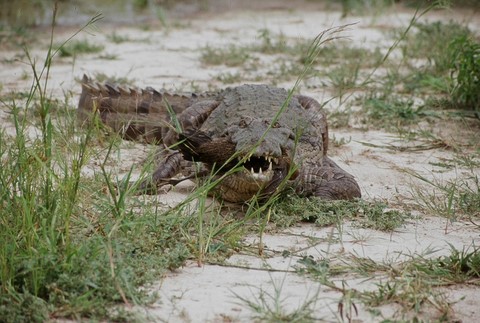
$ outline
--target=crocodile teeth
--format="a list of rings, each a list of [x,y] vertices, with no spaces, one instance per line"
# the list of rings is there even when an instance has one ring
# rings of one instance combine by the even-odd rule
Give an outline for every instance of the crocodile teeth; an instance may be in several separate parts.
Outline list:
[[[272,171],[272,163],[270,160],[269,164],[268,171]]]

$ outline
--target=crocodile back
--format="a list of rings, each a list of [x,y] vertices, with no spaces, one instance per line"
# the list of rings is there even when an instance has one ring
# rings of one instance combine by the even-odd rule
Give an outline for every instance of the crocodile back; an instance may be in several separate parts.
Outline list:
[[[84,75],[81,83],[82,89],[77,112],[78,121],[83,125],[90,120],[93,114],[97,114],[104,124],[126,139],[151,143],[162,143],[162,138],[170,126],[172,118],[171,113],[178,114],[196,102],[207,98],[211,95],[207,93],[198,95],[194,93],[176,94],[171,94],[165,91],[158,91],[150,87],[143,89],[121,86],[116,84],[95,82]]]

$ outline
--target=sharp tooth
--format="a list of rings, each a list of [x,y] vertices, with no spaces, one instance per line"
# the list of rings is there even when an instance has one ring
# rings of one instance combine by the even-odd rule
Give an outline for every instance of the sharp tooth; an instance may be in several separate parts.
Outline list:
[[[272,162],[270,161],[268,169],[268,171],[271,171],[272,169]]]
[[[251,167],[251,174],[255,174],[254,169],[255,168]]]
[[[277,164],[278,164],[278,158],[273,158],[274,163]]]
[[[262,168],[260,168],[258,173],[260,174],[258,175],[263,175],[262,172]]]

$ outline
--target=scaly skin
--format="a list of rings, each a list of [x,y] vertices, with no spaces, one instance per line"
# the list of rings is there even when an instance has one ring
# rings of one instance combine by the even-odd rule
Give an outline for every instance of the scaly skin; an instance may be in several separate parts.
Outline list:
[[[176,183],[172,178],[181,173],[187,178],[196,177],[190,162],[201,163],[201,176],[215,173],[215,178],[223,178],[215,190],[220,197],[229,202],[245,202],[256,196],[267,198],[278,191],[280,183],[286,181],[286,186],[293,186],[298,193],[305,196],[316,196],[326,199],[349,199],[361,197],[360,189],[353,176],[343,170],[326,156],[328,147],[328,130],[326,117],[319,103],[311,98],[300,95],[289,97],[286,90],[265,85],[245,85],[220,91],[216,93],[188,94],[175,95],[149,89],[143,90],[127,89],[114,85],[94,83],[84,76],[78,111],[80,119],[85,122],[91,112],[97,111],[104,123],[128,139],[143,140],[161,145],[161,160],[150,181],[142,183],[141,189],[146,192],[155,192],[157,188],[168,183]],[[170,118],[168,104],[176,116]],[[180,126],[181,132],[177,131],[175,125]]]

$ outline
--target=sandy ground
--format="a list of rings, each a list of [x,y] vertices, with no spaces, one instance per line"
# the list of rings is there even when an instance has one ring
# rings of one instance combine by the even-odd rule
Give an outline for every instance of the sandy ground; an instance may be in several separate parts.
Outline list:
[[[376,261],[400,261],[411,255],[424,253],[431,249],[437,250],[432,256],[448,254],[452,245],[461,250],[479,242],[480,234],[478,227],[470,223],[419,214],[418,219],[413,219],[392,234],[360,228],[346,222],[342,228],[318,228],[309,224],[300,224],[281,233],[264,237],[265,253],[263,257],[233,255],[224,266],[206,265],[199,267],[193,262],[161,279],[152,289],[160,294],[158,302],[147,308],[138,309],[152,321],[217,322],[249,322],[253,313],[239,300],[238,296],[253,300],[259,297],[261,290],[271,293],[277,288],[281,290],[282,308],[286,311],[294,309],[315,296],[317,300],[314,304],[315,316],[324,321],[341,321],[337,307],[342,294],[293,272],[300,256],[310,255],[316,259],[352,256],[369,257]],[[258,39],[259,30],[267,29],[273,34],[282,33],[288,37],[310,39],[326,28],[348,23],[356,23],[346,34],[354,44],[367,47],[380,46],[386,49],[393,41],[385,31],[393,27],[407,26],[413,11],[396,10],[373,17],[355,17],[341,18],[341,12],[322,11],[311,4],[306,8],[284,9],[280,6],[270,10],[227,10],[218,15],[207,13],[174,22],[179,25],[166,29],[160,26],[145,30],[131,26],[123,27],[99,24],[99,29],[79,36],[92,42],[105,44],[104,54],[116,55],[114,60],[99,59],[99,54],[86,55],[75,58],[57,58],[51,73],[50,87],[54,96],[62,98],[72,92],[75,99],[81,89],[76,81],[84,72],[91,76],[97,73],[133,79],[137,86],[153,86],[159,88],[190,90],[192,82],[202,90],[223,85],[213,79],[220,73],[234,72],[238,69],[221,66],[205,66],[199,61],[200,49],[208,44],[213,47],[230,44],[250,44]],[[452,151],[441,149],[413,151],[395,151],[384,147],[392,144],[405,147],[416,143],[404,143],[393,134],[380,131],[366,131],[352,127],[332,131],[330,137],[352,139],[349,143],[338,148],[333,148],[330,154],[343,168],[355,175],[367,200],[380,199],[395,205],[408,206],[413,200],[414,188],[422,185],[405,171],[413,170],[431,179],[450,180],[464,175],[468,170],[458,166],[448,170],[435,166],[436,162],[453,159]],[[454,313],[452,317],[463,322],[473,322],[480,317],[480,290],[477,286],[459,286],[445,290],[453,303]],[[0,77],[4,93],[28,89],[29,84],[23,75],[31,73],[27,65],[18,62],[5,63],[20,53],[20,49],[0,52]],[[353,317],[353,322],[369,322],[410,317],[395,304],[378,308],[381,314],[374,316],[358,303],[359,313]],[[428,15],[425,20],[450,19],[467,20],[471,29],[480,30],[480,15],[469,12],[436,13]],[[362,290],[374,288],[376,282],[383,281],[381,276],[366,280],[354,276],[342,275],[335,279],[340,284],[342,280],[352,287]],[[119,172],[126,171],[130,164],[141,160],[135,152],[147,150],[141,146],[125,150]],[[304,87],[301,92],[322,101],[331,96],[323,87]],[[183,198],[184,192],[176,189],[161,196],[161,200],[171,203]],[[130,40],[116,45],[106,38],[113,33],[126,37]],[[427,320],[434,320],[438,314],[435,310],[426,308],[421,314]],[[456,142],[456,129],[443,133],[444,140]],[[39,58],[43,58],[44,47],[39,46],[31,52]],[[70,35],[70,31],[63,30],[56,35],[58,42]],[[477,128],[463,133],[480,138]],[[258,236],[247,237],[246,243],[257,244]],[[283,250],[293,251],[291,256],[285,258],[281,255]],[[294,81],[277,84],[290,89]],[[46,30],[39,37],[49,39]],[[9,117],[5,111],[0,111],[3,119]],[[333,243],[328,237],[339,237]],[[332,110],[336,108],[334,103],[327,107]],[[312,245],[312,238],[320,241]],[[365,146],[364,141],[376,146]]]

